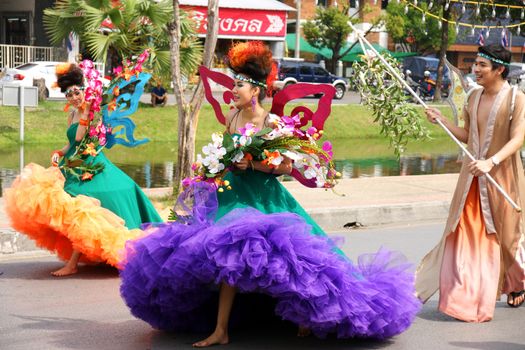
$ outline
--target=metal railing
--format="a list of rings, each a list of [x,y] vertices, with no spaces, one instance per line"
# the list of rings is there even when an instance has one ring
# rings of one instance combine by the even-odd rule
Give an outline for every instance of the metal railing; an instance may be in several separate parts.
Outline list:
[[[7,68],[11,68],[33,61],[67,61],[67,54],[66,50],[62,48],[50,47],[29,46],[0,44],[0,69]]]

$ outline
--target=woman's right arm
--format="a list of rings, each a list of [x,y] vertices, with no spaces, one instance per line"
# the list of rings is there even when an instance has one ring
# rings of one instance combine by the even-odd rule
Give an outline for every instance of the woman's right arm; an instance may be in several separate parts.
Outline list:
[[[60,158],[64,156],[70,148],[71,146],[68,142],[65,146],[58,150],[53,151],[52,154],[51,158],[51,162],[53,165],[57,165],[60,160]],[[67,122],[68,127],[68,129],[72,122],[72,114],[69,114],[68,119],[68,124]]]

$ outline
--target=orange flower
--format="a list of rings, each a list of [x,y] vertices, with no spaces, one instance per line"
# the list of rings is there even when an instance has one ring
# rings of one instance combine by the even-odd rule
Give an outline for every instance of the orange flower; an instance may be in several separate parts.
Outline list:
[[[114,96],[118,96],[120,95],[120,91],[118,86],[116,86],[113,90],[113,94]]]
[[[124,79],[127,81],[129,81],[132,75],[133,75],[131,71],[130,73],[130,70],[126,68],[123,74]]]
[[[245,159],[249,160],[253,160],[253,156],[249,153],[245,153],[244,156]]]
[[[83,181],[87,181],[92,179],[93,178],[93,174],[86,172],[82,174],[81,179]]]
[[[269,152],[268,150],[264,150],[265,155],[266,157],[262,162],[262,163],[271,168],[275,168],[282,162],[283,158],[279,151]]]
[[[306,153],[310,154],[314,154],[315,152],[316,151],[308,147],[301,147],[302,150]]]
[[[86,145],[86,149],[83,152],[84,155],[88,155],[95,156],[97,155],[97,151],[96,151],[94,143],[90,143]]]
[[[116,108],[116,100],[112,100],[108,105],[108,111],[114,111]]]

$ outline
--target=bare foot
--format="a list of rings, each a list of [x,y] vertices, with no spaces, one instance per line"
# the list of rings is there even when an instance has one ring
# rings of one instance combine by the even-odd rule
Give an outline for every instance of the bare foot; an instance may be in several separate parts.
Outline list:
[[[308,337],[311,333],[310,329],[306,327],[302,326],[301,325],[298,329],[297,336],[300,337]]]
[[[73,266],[65,265],[65,266],[58,270],[50,273],[56,277],[62,277],[74,274],[76,274],[78,271],[76,267],[77,266]]]
[[[228,333],[222,330],[215,330],[209,337],[201,341],[197,342],[193,344],[193,347],[199,348],[208,347],[214,345],[224,345],[229,343],[229,338]]]

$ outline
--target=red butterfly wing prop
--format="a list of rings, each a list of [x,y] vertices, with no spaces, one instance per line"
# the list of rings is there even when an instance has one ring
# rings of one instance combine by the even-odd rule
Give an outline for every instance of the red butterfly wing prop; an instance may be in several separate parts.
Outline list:
[[[311,121],[313,127],[314,127],[318,130],[322,130],[325,122],[331,111],[331,103],[335,95],[336,91],[332,85],[326,84],[318,84],[318,85],[302,83],[299,83],[288,86],[274,95],[271,112],[279,116],[284,116],[284,108],[287,103],[293,100],[311,95],[323,94],[319,100],[317,110],[314,112],[305,106],[297,106],[289,114],[290,116],[299,115],[302,113],[301,122],[301,127],[305,126]]]
[[[216,117],[221,124],[226,125],[226,119],[222,111],[221,107],[221,103],[214,98],[211,87],[210,82],[223,86],[227,89],[223,94],[223,100],[225,104],[230,104],[233,99],[233,94],[231,91],[234,86],[234,80],[230,77],[225,74],[219,72],[213,71],[209,69],[204,66],[199,66],[199,72],[204,89],[206,98],[211,105],[214,110]]]
[[[322,130],[325,122],[331,111],[331,103],[335,95],[336,90],[332,85],[326,84],[320,84],[316,85],[312,84],[297,83],[289,86],[275,94],[272,105],[271,112],[279,116],[284,116],[284,109],[286,104],[291,101],[311,95],[322,94],[322,96],[319,100],[317,109],[314,111],[305,106],[298,106],[293,109],[289,115],[301,115],[301,127],[305,126],[310,122],[318,131]],[[234,79],[222,73],[210,70],[204,66],[200,66],[199,71],[205,92],[206,98],[211,105],[219,122],[225,125],[226,119],[221,108],[221,104],[213,95],[210,83],[211,82],[221,85],[227,89],[223,94],[224,103],[230,104],[233,99],[233,94],[231,91],[234,86]],[[290,175],[295,178],[302,184],[308,187],[317,187],[314,179],[306,179],[298,170],[294,169]]]

